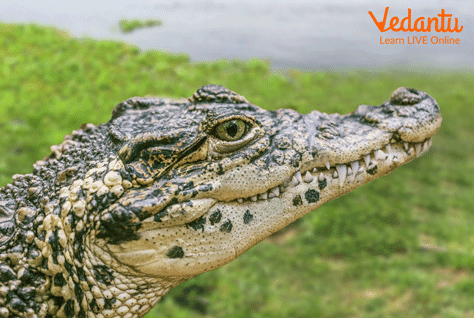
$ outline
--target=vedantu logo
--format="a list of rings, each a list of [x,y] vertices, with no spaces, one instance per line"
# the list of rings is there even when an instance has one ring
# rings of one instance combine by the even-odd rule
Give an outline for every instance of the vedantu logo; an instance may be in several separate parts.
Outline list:
[[[386,7],[384,13],[383,19],[379,21],[371,11],[368,12],[380,32],[385,32],[390,30],[396,32],[433,32],[431,31],[447,33],[446,32],[454,33],[452,32],[460,33],[463,29],[463,25],[459,26],[458,18],[454,18],[454,27],[453,25],[452,14],[447,14],[444,9],[441,9],[441,13],[434,17],[418,17],[412,24],[412,12],[409,7],[407,16],[401,19],[394,15],[387,24],[388,19],[389,7]],[[430,43],[435,44],[460,44],[460,39],[447,36],[443,38],[436,36],[431,36],[428,42],[428,36],[423,36],[419,37],[415,36],[407,36],[407,44],[426,44]],[[384,38],[380,35],[380,44],[405,44],[405,38]]]

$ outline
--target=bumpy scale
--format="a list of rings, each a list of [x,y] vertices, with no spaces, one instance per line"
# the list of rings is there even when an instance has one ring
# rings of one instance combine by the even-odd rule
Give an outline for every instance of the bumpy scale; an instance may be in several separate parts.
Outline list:
[[[109,122],[96,126],[88,123],[66,137],[61,145],[51,147],[52,154],[36,163],[30,175],[13,175],[13,182],[0,190],[0,317],[142,317],[174,286],[201,273],[217,268],[229,262],[266,237],[323,204],[389,172],[420,155],[430,147],[432,137],[440,127],[441,119],[437,102],[424,92],[400,87],[380,106],[361,106],[349,115],[327,114],[316,111],[303,115],[289,109],[266,111],[250,103],[243,97],[221,86],[209,85],[201,88],[189,99],[178,101],[148,98],[131,98],[116,106]]]

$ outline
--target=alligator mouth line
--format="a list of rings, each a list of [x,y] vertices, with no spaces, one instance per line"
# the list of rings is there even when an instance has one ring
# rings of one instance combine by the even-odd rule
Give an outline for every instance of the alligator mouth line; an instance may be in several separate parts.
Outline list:
[[[399,142],[388,144],[381,148],[363,156],[357,160],[347,163],[331,165],[328,161],[323,167],[315,167],[309,170],[302,170],[298,171],[291,177],[281,184],[262,193],[245,198],[238,198],[229,202],[241,203],[248,201],[255,202],[268,200],[279,197],[286,192],[287,188],[297,186],[302,183],[310,183],[317,179],[318,185],[321,190],[328,185],[328,178],[339,179],[339,187],[342,188],[347,179],[350,182],[349,187],[354,181],[356,176],[362,174],[368,174],[373,175],[377,174],[377,162],[388,161],[395,164],[401,163],[400,165],[414,158],[407,158],[400,162],[400,158],[404,156],[412,157],[415,154],[417,158],[431,147],[432,141],[430,137],[422,142],[417,143]],[[385,151],[381,150],[385,147]]]

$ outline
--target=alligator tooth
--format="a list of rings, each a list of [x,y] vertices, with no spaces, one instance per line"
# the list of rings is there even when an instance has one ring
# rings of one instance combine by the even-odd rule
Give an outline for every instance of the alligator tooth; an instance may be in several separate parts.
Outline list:
[[[410,148],[409,148],[407,152],[409,155],[413,155],[414,151],[414,148],[412,147]]]
[[[337,171],[334,171],[332,175],[332,177],[335,178],[333,179],[338,178],[338,176],[339,176]]]
[[[358,170],[355,170],[354,172],[353,170],[350,178],[350,182],[352,183],[354,181],[355,177],[358,172]],[[348,170],[351,170],[351,168],[348,168]]]
[[[268,199],[274,198],[275,196],[275,194],[271,192],[268,194]]]
[[[362,166],[360,167],[359,168],[358,172],[361,173],[365,172],[364,166],[363,168]]]
[[[285,192],[286,188],[284,186],[280,185],[280,192],[281,194]]]
[[[252,196],[251,199],[250,197],[251,201],[256,202],[257,200],[257,195]]]
[[[243,203],[243,199],[241,198],[239,198],[237,199],[238,203]]]
[[[427,151],[429,148],[429,142],[428,140],[424,142],[423,145],[423,152]]]
[[[263,193],[259,194],[259,199],[264,200],[266,200],[268,198],[267,193],[266,191],[265,193]]]
[[[379,150],[378,149],[375,153],[375,159],[378,160],[384,160],[388,157],[387,156],[383,151]]]
[[[366,154],[368,155],[365,155],[364,159],[367,167],[368,166],[369,166],[371,160],[370,159],[370,154]]]
[[[326,162],[325,165],[328,171],[329,169],[330,171],[330,166],[329,162]]]
[[[404,144],[404,148],[407,152],[409,148],[409,146],[408,142],[404,142],[403,146]]]
[[[326,179],[323,173],[321,172],[318,178],[318,181],[324,181]]]
[[[391,152],[391,146],[392,145],[388,144],[385,146],[387,151],[389,157],[392,153]]]
[[[418,158],[421,154],[422,150],[422,144],[420,143],[416,143],[415,147],[416,149],[416,155]]]
[[[431,137],[428,141],[428,144],[430,148],[432,145],[432,140]]]
[[[392,160],[393,162],[398,163],[399,160],[398,159],[395,155]]]
[[[303,179],[304,182],[309,183],[312,181],[313,181],[314,178],[313,177],[309,171],[307,171]]]
[[[316,174],[318,171],[316,167],[315,167],[312,172]]]
[[[359,169],[359,163],[358,161],[355,161],[351,162],[351,165],[353,172],[351,179],[351,182],[353,182],[356,174],[358,173]]]
[[[288,184],[291,186],[297,186],[299,183],[295,176],[293,176],[291,182]]]
[[[303,183],[302,177],[300,171],[297,171],[294,176],[296,177],[296,178],[299,183]]]
[[[341,165],[336,165],[336,168],[338,172],[339,176],[340,187],[342,187],[345,180],[347,171],[347,167],[343,164]]]
[[[276,188],[273,188],[270,190],[271,194],[275,194],[273,195],[277,197],[280,195],[280,191],[278,187],[274,187]]]
[[[352,175],[352,171],[351,167],[348,167],[347,170],[347,175]]]

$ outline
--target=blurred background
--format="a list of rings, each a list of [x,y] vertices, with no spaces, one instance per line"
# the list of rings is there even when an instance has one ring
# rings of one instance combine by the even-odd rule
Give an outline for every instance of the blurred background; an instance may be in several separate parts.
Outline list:
[[[206,61],[224,58],[245,60],[256,57],[270,60],[273,68],[295,68],[308,70],[387,67],[400,67],[459,68],[474,67],[474,33],[474,3],[468,0],[450,1],[443,0],[425,1],[329,0],[316,1],[266,0],[255,1],[245,0],[138,0],[67,1],[51,0],[38,1],[32,0],[17,1],[3,0],[0,5],[0,20],[15,22],[33,22],[45,25],[51,25],[67,30],[74,36],[121,40],[144,49],[159,49],[176,53],[185,52],[194,61]],[[461,45],[432,45],[428,48],[423,45],[380,45],[379,40],[380,35],[387,37],[407,36],[401,32],[388,32],[380,33],[367,12],[371,10],[380,21],[383,17],[384,9],[389,6],[389,19],[396,15],[401,19],[407,15],[407,8],[412,8],[413,24],[417,17],[435,17],[442,8],[459,19],[464,28],[461,33],[447,33],[446,35],[460,38]],[[164,21],[162,26],[124,35],[117,31],[117,20],[136,18],[143,19],[158,18]],[[415,35],[436,35],[432,32]]]
[[[317,209],[260,243],[226,266],[199,276],[174,288],[146,317],[474,317],[474,94],[474,2],[466,0],[452,1],[333,1],[151,1],[23,1],[1,0],[0,6],[0,186],[10,183],[12,174],[32,172],[32,163],[50,153],[50,146],[61,143],[64,137],[83,123],[101,124],[109,120],[114,105],[132,96],[189,97],[200,86],[212,83],[224,85],[265,109],[292,108],[303,113],[316,109],[328,113],[349,113],[361,104],[377,105],[388,99],[396,87],[407,86],[426,91],[439,101],[443,118],[441,130],[433,139],[433,147],[420,158],[379,179]],[[413,17],[435,17],[443,8],[464,27],[462,32],[446,34],[460,39],[459,45],[381,45],[380,37],[432,36],[438,34],[389,32],[381,34],[370,17],[369,10],[381,21],[386,6],[390,7],[389,16],[405,17],[410,7]]]

